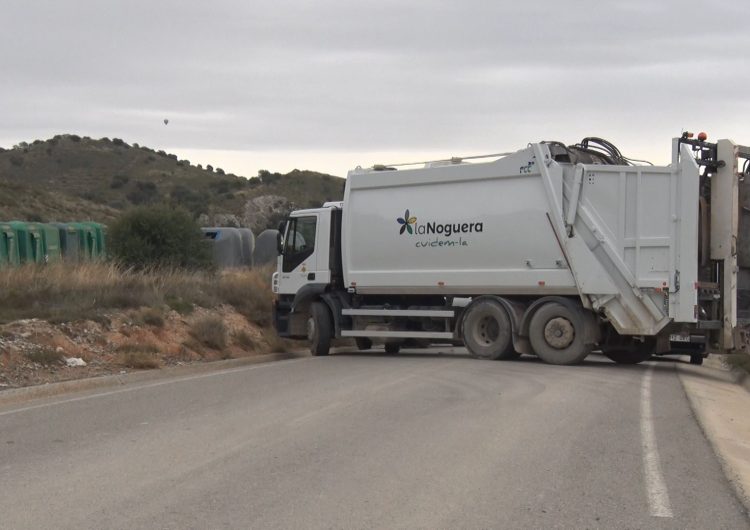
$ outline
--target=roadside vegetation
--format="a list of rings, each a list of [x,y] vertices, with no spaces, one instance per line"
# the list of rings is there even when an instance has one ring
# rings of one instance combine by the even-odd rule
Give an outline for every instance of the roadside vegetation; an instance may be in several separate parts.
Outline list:
[[[223,304],[229,305],[256,325],[263,327],[270,325],[273,297],[269,285],[271,270],[263,269],[218,273],[207,271],[189,271],[175,268],[147,269],[127,268],[114,263],[83,263],[79,264],[53,264],[46,266],[28,266],[0,269],[0,323],[33,318],[59,322],[82,320],[101,320],[111,311],[139,309],[141,319],[147,325],[160,326],[160,310],[172,309],[182,314],[190,314],[195,307],[214,308]]]
[[[121,373],[121,371],[155,369],[182,364],[242,357],[275,352],[281,353],[300,346],[279,338],[271,326],[273,295],[270,289],[271,269],[241,270],[221,273],[212,271],[175,269],[134,269],[107,262],[78,264],[56,264],[0,269],[0,389],[39,384],[78,378]],[[68,364],[71,359],[84,362],[80,364]]]
[[[110,260],[37,264],[0,268],[0,389],[96,375],[119,373],[124,369],[154,369],[172,365],[286,351],[287,343],[279,338],[271,327],[273,298],[270,286],[271,268],[219,270],[214,265],[210,249],[195,221],[186,210],[168,205],[150,205],[135,208],[119,217],[109,228]]]
[[[163,205],[137,207],[121,215],[109,228],[108,242],[113,258],[122,265],[138,269],[163,269],[212,270],[214,266],[210,248],[207,244],[199,226],[187,211],[181,208]]]
[[[726,356],[726,361],[728,365],[734,369],[739,370],[750,373],[750,355],[744,354],[735,354]]]

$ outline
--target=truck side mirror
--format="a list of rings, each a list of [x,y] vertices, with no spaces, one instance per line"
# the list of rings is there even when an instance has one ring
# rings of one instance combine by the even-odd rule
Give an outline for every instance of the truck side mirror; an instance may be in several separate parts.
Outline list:
[[[280,221],[277,230],[277,254],[280,255],[283,253],[283,234],[284,234],[287,222],[287,219]]]

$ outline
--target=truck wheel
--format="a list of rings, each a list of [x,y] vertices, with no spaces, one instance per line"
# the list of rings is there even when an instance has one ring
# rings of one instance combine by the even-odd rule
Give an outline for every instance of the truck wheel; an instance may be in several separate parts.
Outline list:
[[[510,321],[506,311],[501,304],[493,300],[483,299],[470,304],[462,323],[462,333],[465,345],[472,357],[491,360],[515,358],[519,356],[513,349],[512,340],[512,331]]]
[[[332,330],[332,319],[328,308],[323,302],[313,302],[311,305],[310,316],[308,320],[308,338],[311,344],[310,350],[313,356],[319,356],[328,355],[330,349]]]
[[[618,364],[628,364],[632,365],[637,364],[649,359],[652,355],[650,351],[642,352],[644,351],[621,350],[610,350],[601,352],[608,358]]]
[[[368,350],[372,348],[372,340],[366,337],[359,337],[355,338],[356,347],[361,351]]]
[[[385,352],[389,354],[398,354],[400,350],[400,344],[396,343],[386,343],[385,346]]]
[[[568,365],[580,363],[591,351],[591,345],[585,345],[584,317],[578,312],[558,303],[551,302],[544,305],[536,311],[531,320],[529,328],[529,337],[532,348],[537,355],[546,363],[560,365]]]
[[[690,364],[695,365],[702,365],[704,360],[704,356],[700,354],[694,354],[690,356]]]

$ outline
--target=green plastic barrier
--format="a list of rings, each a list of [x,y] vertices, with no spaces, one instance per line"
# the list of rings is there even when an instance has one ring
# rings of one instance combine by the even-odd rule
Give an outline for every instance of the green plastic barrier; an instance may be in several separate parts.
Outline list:
[[[44,263],[45,260],[43,235],[37,226],[38,223],[29,223],[18,221],[11,221],[9,224],[13,230],[17,240],[19,253],[20,263]]]
[[[0,267],[7,266],[16,266],[20,264],[20,260],[17,237],[13,228],[9,223],[0,223]]]

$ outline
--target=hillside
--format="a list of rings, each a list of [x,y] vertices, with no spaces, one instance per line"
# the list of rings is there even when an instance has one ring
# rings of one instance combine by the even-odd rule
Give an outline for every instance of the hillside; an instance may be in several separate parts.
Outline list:
[[[246,226],[258,231],[275,224],[284,213],[295,207],[318,206],[327,200],[340,200],[343,195],[344,180],[333,176],[314,172],[297,170],[284,174],[261,171],[258,176],[248,178],[226,173],[220,168],[195,166],[175,155],[126,142],[120,139],[94,139],[72,135],[58,135],[51,139],[19,144],[10,149],[0,149],[0,218],[47,221],[75,219],[89,219],[106,223],[116,217],[118,212],[134,205],[165,202],[185,207],[205,225],[216,224]]]

